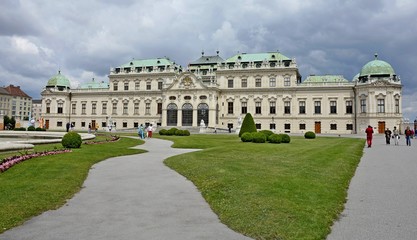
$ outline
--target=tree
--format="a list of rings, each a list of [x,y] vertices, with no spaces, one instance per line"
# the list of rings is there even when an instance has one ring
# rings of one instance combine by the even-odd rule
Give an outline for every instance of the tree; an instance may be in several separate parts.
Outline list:
[[[239,137],[241,137],[243,133],[248,132],[257,132],[256,126],[251,114],[249,113],[247,113],[244,119],[239,133]]]

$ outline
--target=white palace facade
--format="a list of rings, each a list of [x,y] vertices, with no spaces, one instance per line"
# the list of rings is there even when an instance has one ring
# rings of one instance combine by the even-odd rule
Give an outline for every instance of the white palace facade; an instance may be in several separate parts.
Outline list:
[[[273,52],[249,54],[241,53],[224,60],[218,53],[214,56],[202,55],[199,59],[190,63],[186,69],[167,58],[161,58],[129,61],[125,64],[110,69],[109,82],[92,82],[81,84],[78,88],[72,89],[69,81],[61,72],[51,78],[42,92],[42,116],[46,129],[63,130],[68,122],[73,124],[75,130],[87,130],[89,125],[101,130],[126,130],[136,128],[141,124],[152,124],[162,128],[198,128],[202,122],[208,129],[236,129],[240,117],[242,120],[247,113],[251,113],[258,129],[290,133],[303,133],[307,131],[313,131],[317,133],[346,134],[361,132],[369,125],[373,126],[376,132],[382,133],[386,127],[392,128],[401,124],[402,115],[401,108],[402,84],[390,64],[377,58],[365,64],[351,82],[339,75],[308,76],[303,82],[296,61],[285,56],[279,52]]]

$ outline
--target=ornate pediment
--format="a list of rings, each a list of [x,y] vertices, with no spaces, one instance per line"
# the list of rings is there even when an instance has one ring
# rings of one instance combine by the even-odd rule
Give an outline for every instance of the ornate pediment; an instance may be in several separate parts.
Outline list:
[[[376,82],[371,83],[372,86],[385,86],[390,85],[389,81],[380,79],[381,80],[374,81]]]

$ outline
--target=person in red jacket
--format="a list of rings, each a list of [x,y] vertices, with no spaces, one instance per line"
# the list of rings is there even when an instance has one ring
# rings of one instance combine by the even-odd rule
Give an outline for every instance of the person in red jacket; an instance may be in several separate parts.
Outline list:
[[[373,133],[374,133],[373,129],[369,124],[368,127],[365,131],[365,132],[367,136],[367,140],[368,148],[370,148],[372,144]]]

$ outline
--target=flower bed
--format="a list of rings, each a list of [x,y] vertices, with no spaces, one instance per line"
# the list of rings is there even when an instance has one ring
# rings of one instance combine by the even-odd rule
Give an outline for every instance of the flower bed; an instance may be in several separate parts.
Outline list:
[[[4,172],[13,166],[19,163],[30,159],[36,157],[52,155],[54,155],[68,152],[72,152],[71,151],[70,149],[61,149],[63,150],[58,150],[48,151],[36,153],[29,154],[18,156],[14,156],[6,158],[0,161],[0,173]]]
[[[120,137],[113,135],[115,136],[111,136],[110,140],[108,139],[101,141],[85,141],[84,144],[101,144],[105,143],[118,141],[120,138]]]

